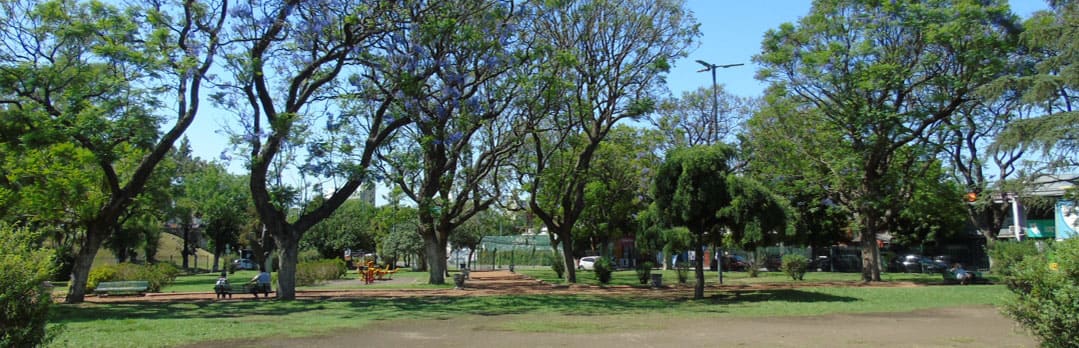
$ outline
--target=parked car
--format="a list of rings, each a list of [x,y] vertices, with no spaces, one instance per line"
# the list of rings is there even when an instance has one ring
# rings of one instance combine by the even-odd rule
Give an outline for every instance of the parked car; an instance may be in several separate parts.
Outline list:
[[[232,262],[236,270],[254,270],[258,268],[255,263],[249,259],[237,259]]]
[[[823,272],[827,272],[832,271],[831,262],[829,256],[823,255],[819,256],[811,261],[808,266],[808,270],[813,271]]]
[[[943,260],[936,260],[917,254],[907,254],[896,259],[896,267],[897,271],[908,273],[939,273],[948,268],[948,266]]]
[[[743,257],[739,255],[725,255],[722,259],[722,266],[725,271],[746,271],[749,266],[749,262]]]
[[[587,256],[581,258],[578,263],[578,270],[593,270],[595,263],[599,257],[597,256]]]
[[[765,259],[765,263],[764,265],[767,270],[773,272],[782,270],[782,255],[767,255]]]

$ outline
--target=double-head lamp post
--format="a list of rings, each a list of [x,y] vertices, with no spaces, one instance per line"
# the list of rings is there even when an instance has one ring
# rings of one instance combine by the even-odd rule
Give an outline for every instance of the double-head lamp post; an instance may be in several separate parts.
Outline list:
[[[712,112],[713,120],[718,120],[718,88],[716,78],[716,70],[720,68],[727,68],[744,65],[744,63],[724,64],[720,65],[712,64],[702,60],[697,60],[695,61],[705,67],[697,72],[711,71],[712,81],[713,109]],[[719,284],[723,283],[722,257],[723,257],[722,253],[717,250],[715,251]],[[701,255],[698,257],[702,257],[705,255]]]

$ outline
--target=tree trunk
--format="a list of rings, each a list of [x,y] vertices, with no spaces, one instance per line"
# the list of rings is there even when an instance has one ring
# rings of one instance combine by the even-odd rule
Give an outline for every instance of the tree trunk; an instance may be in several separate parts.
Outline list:
[[[576,283],[577,281],[576,275],[577,267],[573,254],[574,252],[571,234],[571,231],[564,231],[558,230],[558,238],[563,241],[562,243],[563,255],[563,259],[565,263],[566,279],[569,283]]]
[[[215,250],[213,257],[213,261],[212,270],[213,273],[217,273],[219,271],[220,255],[223,253],[219,250]],[[219,248],[214,248],[217,249]]]
[[[86,234],[74,259],[71,283],[68,294],[65,301],[71,304],[83,302],[86,292],[86,288],[88,277],[92,264],[97,253],[104,240],[104,232],[107,230],[97,224],[89,224],[87,228]]]
[[[182,257],[182,269],[189,269],[189,258],[191,248],[190,239],[190,234],[189,223],[183,222],[184,226],[181,227],[183,232],[183,245],[181,253]]]
[[[296,273],[298,262],[298,242],[292,238],[278,238],[276,241],[280,248],[280,253],[278,263],[278,272],[277,299],[284,300],[294,300],[296,295]]]
[[[705,279],[704,272],[704,251],[702,239],[702,236],[698,236],[695,245],[696,250],[695,253],[695,276],[696,282],[694,290],[694,299],[703,299]]]
[[[429,278],[429,284],[445,284],[446,262],[446,250],[444,245],[434,238],[428,238],[425,234],[425,250],[426,250]]]
[[[877,224],[875,214],[863,214],[866,219],[864,228],[861,237],[862,271],[862,278],[864,282],[877,281],[881,281],[879,263],[879,249],[876,236],[877,228]]]

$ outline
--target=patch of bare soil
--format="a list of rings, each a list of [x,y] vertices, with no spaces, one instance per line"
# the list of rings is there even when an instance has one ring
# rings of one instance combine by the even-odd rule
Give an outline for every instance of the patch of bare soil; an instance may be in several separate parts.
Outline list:
[[[924,310],[905,313],[846,314],[803,317],[724,318],[702,320],[685,318],[656,318],[644,328],[630,329],[620,328],[580,334],[560,332],[522,332],[505,329],[502,325],[514,322],[567,321],[566,317],[555,315],[500,316],[496,318],[471,317],[467,320],[419,320],[386,322],[355,330],[342,331],[335,335],[289,339],[267,339],[255,341],[202,343],[201,347],[227,346],[274,347],[335,347],[352,346],[362,342],[362,346],[387,347],[555,347],[623,348],[627,346],[652,347],[955,347],[1036,347],[1037,343],[1032,337],[1018,330],[1013,322],[1001,316],[996,309],[987,306]]]

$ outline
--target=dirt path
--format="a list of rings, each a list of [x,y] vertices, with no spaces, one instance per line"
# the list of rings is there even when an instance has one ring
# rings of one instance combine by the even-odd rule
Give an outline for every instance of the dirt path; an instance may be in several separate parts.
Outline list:
[[[702,320],[657,318],[645,328],[627,329],[618,327],[596,333],[579,334],[552,332],[523,332],[506,330],[503,325],[517,321],[529,322],[580,320],[551,315],[500,316],[496,318],[477,317],[466,320],[418,320],[381,323],[354,331],[345,331],[336,335],[282,340],[276,339],[242,342],[239,346],[258,347],[348,347],[357,346],[388,347],[552,347],[624,348],[628,346],[643,347],[991,347],[1037,347],[1037,342],[1029,336],[1016,330],[1015,324],[1002,316],[991,306],[925,310],[905,313],[847,314],[806,317],[728,318]],[[213,344],[200,344],[201,347],[236,347],[238,342],[220,342]]]

